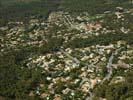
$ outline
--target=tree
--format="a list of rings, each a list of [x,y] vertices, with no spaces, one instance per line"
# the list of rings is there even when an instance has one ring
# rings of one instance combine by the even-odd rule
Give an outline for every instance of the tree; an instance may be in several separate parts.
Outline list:
[[[37,83],[39,83],[42,77],[42,72],[41,74],[42,69],[41,68],[39,69],[38,67],[38,70],[32,69],[27,68],[25,65],[20,63],[24,59],[22,59],[18,56],[22,54],[23,53],[19,54],[20,52],[17,53],[16,51],[11,51],[6,54],[0,54],[0,96],[2,96],[6,98],[6,99],[9,98],[9,100],[30,100],[28,94],[29,94],[31,90],[35,89],[37,85]],[[23,54],[25,53],[24,51]]]
[[[2,2],[0,0],[0,8],[2,6]]]
[[[133,0],[131,0],[131,4],[133,4]]]

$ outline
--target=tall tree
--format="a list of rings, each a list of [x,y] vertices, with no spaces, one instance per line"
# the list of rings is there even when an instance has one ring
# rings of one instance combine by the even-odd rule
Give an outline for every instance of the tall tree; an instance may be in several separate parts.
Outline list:
[[[133,0],[131,0],[131,4],[133,4]]]
[[[2,6],[2,2],[0,0],[0,8]]]

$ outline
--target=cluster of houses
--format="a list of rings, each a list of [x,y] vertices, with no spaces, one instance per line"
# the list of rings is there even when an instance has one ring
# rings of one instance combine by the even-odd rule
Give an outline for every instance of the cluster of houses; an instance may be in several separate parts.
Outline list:
[[[86,97],[92,88],[93,88],[97,85],[103,80],[104,76],[103,70],[105,69],[109,59],[110,54],[115,50],[121,47],[127,48],[121,50],[119,54],[116,56],[117,60],[111,66],[113,69],[122,68],[125,70],[129,70],[133,65],[133,46],[127,45],[125,41],[118,41],[118,42],[104,46],[105,45],[94,45],[83,48],[70,48],[70,47],[54,52],[44,54],[36,56],[36,55],[26,59],[27,63],[27,67],[32,68],[42,68],[42,73],[48,74],[47,75],[44,80],[46,80],[46,83],[42,83],[37,87],[36,91],[31,91],[28,96],[33,96],[38,95],[42,98],[50,99],[50,94],[54,95],[54,100],[61,100],[62,95],[69,95],[72,99],[76,94],[78,90],[83,94],[82,98]],[[103,15],[98,15],[94,18],[83,15],[77,17],[68,15],[70,13],[58,12],[52,12],[47,21],[36,19],[31,19],[28,24],[28,30],[25,29],[25,24],[22,22],[12,22],[8,23],[8,26],[1,27],[0,30],[5,32],[4,37],[0,36],[0,48],[1,52],[5,52],[6,48],[12,48],[17,49],[17,47],[38,46],[42,45],[47,44],[49,34],[52,37],[60,37],[64,38],[64,44],[70,41],[75,38],[87,38],[91,36],[97,36],[101,34],[101,33],[106,34],[110,31],[114,33],[114,30],[109,30],[103,27],[102,24],[104,20],[102,18],[106,13]],[[111,84],[112,84],[124,81],[124,77],[119,76],[112,79]],[[117,12],[115,16],[119,19],[125,17],[121,12]],[[129,29],[121,28],[123,33],[128,33]],[[99,21],[92,20],[94,19],[99,19]],[[62,93],[56,93],[57,90]],[[11,24],[18,24],[14,26]],[[77,99],[80,100],[81,98]]]
[[[49,73],[51,76],[46,77],[46,80],[50,82],[48,85],[48,90],[52,92],[49,93],[55,93],[56,95],[56,89],[61,87],[60,86],[60,82],[65,84],[61,84],[62,85],[66,86],[66,88],[61,90],[64,95],[71,93],[69,92],[74,93],[75,91],[79,91],[79,90],[84,93],[84,96],[86,96],[91,89],[92,89],[102,81],[104,77],[102,73],[103,73],[103,68],[105,68],[109,60],[109,57],[106,57],[109,55],[115,50],[122,45],[129,49],[123,50],[121,51],[117,57],[117,61],[115,61],[111,67],[114,69],[118,69],[120,68],[125,70],[126,71],[130,69],[133,65],[133,63],[127,63],[127,61],[129,61],[133,60],[132,55],[133,57],[133,48],[122,41],[119,41],[115,44],[111,44],[107,46],[100,45],[92,46],[84,48],[78,48],[74,49],[68,48],[63,51],[67,54],[65,54],[61,51],[59,51],[55,53],[47,53],[49,54],[39,56],[33,59],[31,58],[29,59],[29,63],[26,65],[30,68],[31,67],[39,67],[43,68],[43,72],[45,73]],[[123,82],[124,81],[124,77],[120,76],[117,76],[112,79],[110,84],[114,84],[119,82]],[[76,85],[78,84],[78,87],[75,89],[69,87],[69,84]],[[80,62],[78,63],[76,63],[75,59],[76,59]],[[65,75],[67,74],[68,76]]]

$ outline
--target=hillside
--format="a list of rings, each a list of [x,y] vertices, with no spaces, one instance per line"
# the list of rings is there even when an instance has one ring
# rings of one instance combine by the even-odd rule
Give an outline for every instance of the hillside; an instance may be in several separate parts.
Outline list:
[[[6,0],[3,0],[3,5],[7,3],[12,2],[9,6],[0,8],[0,78],[0,100],[132,100],[133,98],[133,32],[133,5],[130,0],[68,0],[33,0],[35,1],[29,0],[28,2],[24,0],[14,0],[10,1]]]
[[[9,5],[14,4],[12,3],[17,3],[22,2],[20,3],[24,2],[28,2],[26,3],[36,1],[41,1],[39,0],[1,0],[1,4],[4,5],[8,6]]]
[[[48,17],[48,14],[52,11],[56,11],[58,9],[59,1],[61,0],[15,0],[11,1],[7,0],[2,0],[0,4],[1,4],[0,11],[0,25],[5,25],[5,22],[6,24],[8,20],[13,21],[22,20],[26,20],[30,17],[34,16],[38,17],[43,16],[44,19]]]

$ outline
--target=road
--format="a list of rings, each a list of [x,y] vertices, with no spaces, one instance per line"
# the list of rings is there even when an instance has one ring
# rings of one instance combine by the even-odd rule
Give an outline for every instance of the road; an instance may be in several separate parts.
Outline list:
[[[106,66],[108,74],[107,72],[107,74],[104,78],[100,83],[101,84],[105,82],[105,81],[110,79],[113,73],[113,69],[112,66],[114,58],[122,48],[118,48],[120,49],[117,49],[113,52],[109,58],[108,62]],[[61,49],[59,50],[69,58],[75,62],[76,64],[80,64],[80,61],[76,58],[73,57],[69,54],[65,52],[63,52],[65,51]],[[94,98],[94,93],[91,91],[88,92],[89,96],[85,99],[88,100],[92,100],[93,96]],[[83,82],[87,80],[87,81],[90,79],[84,78],[80,85],[82,85]],[[95,65],[93,64],[90,65],[86,64],[88,67],[89,68],[93,66]]]
[[[108,72],[107,74],[101,82],[100,84],[104,83],[105,81],[110,79],[113,73],[113,69],[112,66],[114,58],[122,48],[118,48],[120,49],[116,49],[115,52],[113,52],[109,58],[109,59],[108,63],[106,67]],[[89,95],[86,99],[87,100],[92,100],[93,96],[94,98],[94,93],[90,91],[89,92],[90,97]]]

